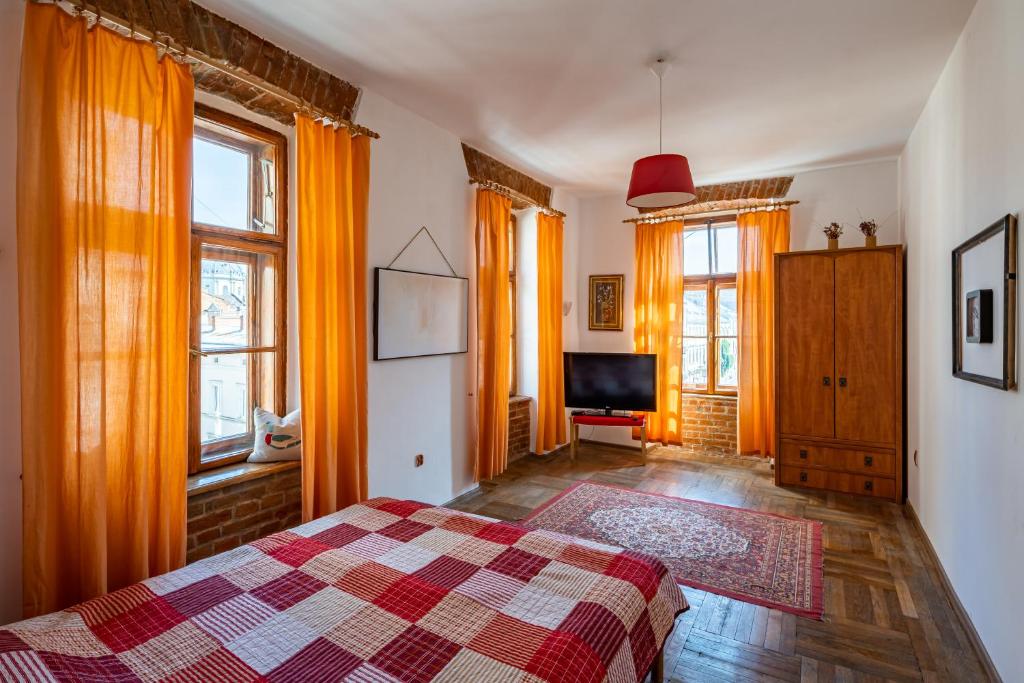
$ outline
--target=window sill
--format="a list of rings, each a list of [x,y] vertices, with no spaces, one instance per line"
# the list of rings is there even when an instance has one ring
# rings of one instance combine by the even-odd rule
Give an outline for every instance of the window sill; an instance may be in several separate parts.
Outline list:
[[[282,472],[301,468],[301,461],[286,461],[288,462],[258,463],[240,462],[204,471],[187,477],[187,497],[190,497],[257,478],[269,476]]]
[[[532,400],[531,397],[523,395],[511,395],[509,398],[509,403],[510,405],[519,403],[524,402],[528,402]]]
[[[711,393],[696,391],[692,391],[682,390],[682,396],[690,398],[715,398],[737,400],[739,396],[735,393]]]

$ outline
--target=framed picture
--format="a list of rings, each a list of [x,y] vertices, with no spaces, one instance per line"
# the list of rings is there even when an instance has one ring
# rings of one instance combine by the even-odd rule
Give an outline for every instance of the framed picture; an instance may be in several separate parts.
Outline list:
[[[1004,390],[1014,389],[1016,385],[1016,316],[1017,222],[1015,215],[1007,215],[953,250],[952,255],[952,291],[953,373],[957,378]]]
[[[426,356],[467,353],[468,349],[468,280],[464,278],[386,268],[374,268],[373,357],[375,361]]]
[[[598,330],[621,331],[623,327],[623,292],[624,274],[616,275],[590,275],[589,280],[589,330]]]

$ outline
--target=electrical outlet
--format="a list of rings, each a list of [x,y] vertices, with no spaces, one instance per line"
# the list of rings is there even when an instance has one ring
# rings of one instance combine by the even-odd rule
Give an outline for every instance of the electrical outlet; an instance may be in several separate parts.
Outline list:
[[[414,465],[416,467],[421,467],[424,463],[424,456],[422,453],[415,456]]]

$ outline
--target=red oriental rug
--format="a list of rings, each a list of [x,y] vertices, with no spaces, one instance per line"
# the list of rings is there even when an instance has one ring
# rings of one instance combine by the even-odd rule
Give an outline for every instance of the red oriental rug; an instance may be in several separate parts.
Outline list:
[[[549,530],[660,556],[678,583],[731,598],[820,620],[823,612],[823,573],[821,524],[804,519],[590,483],[581,481],[533,512],[522,524],[530,528]]]

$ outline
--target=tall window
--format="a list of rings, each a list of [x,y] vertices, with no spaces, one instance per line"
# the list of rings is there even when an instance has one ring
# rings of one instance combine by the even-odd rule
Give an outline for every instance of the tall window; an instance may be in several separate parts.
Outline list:
[[[738,365],[736,277],[738,254],[738,230],[733,218],[729,217],[726,222],[720,219],[686,227],[684,233],[683,265],[685,286],[683,324],[683,386],[685,391],[722,394],[736,394],[738,382]]]
[[[510,217],[508,233],[509,251],[509,285],[510,327],[510,384],[509,391],[510,395],[515,395],[517,391],[517,348],[516,339],[517,315],[517,283],[516,279],[517,269],[517,219],[513,213]]]
[[[252,449],[254,434],[253,413],[256,406],[282,414],[285,408],[285,333],[287,215],[286,196],[287,179],[285,138],[276,132],[197,103],[193,149],[190,369],[189,473],[245,459]]]

